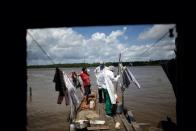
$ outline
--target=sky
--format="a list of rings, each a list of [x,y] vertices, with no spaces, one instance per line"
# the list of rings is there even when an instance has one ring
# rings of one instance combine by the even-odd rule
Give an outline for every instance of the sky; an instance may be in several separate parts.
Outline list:
[[[122,61],[127,62],[139,61],[160,60],[170,59],[175,58],[175,38],[177,35],[174,29],[174,38],[170,38],[168,34],[159,41],[158,41],[164,34],[168,32],[170,28],[174,28],[175,24],[158,24],[154,25],[129,25],[107,26],[74,27],[55,28],[33,29],[28,29],[27,38],[27,65],[43,65],[52,64],[51,62],[35,42],[35,39],[39,44],[45,51],[55,64],[74,63],[83,63],[85,60],[85,63],[93,63],[101,61],[106,62],[117,62],[118,60],[119,53],[121,53]]]

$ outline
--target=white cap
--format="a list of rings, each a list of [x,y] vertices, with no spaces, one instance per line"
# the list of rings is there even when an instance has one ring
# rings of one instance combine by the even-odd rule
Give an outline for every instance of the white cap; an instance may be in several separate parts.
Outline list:
[[[105,63],[101,60],[100,62],[99,60],[99,64],[103,64]]]

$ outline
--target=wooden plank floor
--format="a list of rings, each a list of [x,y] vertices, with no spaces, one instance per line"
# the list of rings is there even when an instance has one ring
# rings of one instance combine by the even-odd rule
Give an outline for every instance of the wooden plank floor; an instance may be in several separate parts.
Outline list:
[[[108,129],[106,130],[108,131],[126,131],[126,129],[120,117],[120,114],[117,114],[113,117],[106,117],[105,108],[105,104],[103,103],[99,103],[97,99],[96,107],[96,111],[99,115],[99,119],[101,120],[105,120],[105,122],[104,126],[108,126],[110,128]],[[120,129],[115,129],[115,125],[117,121],[118,122],[120,123]]]
[[[133,124],[131,124],[129,123],[124,115],[125,114],[116,114],[115,116],[111,117],[106,117],[105,108],[105,103],[99,103],[97,96],[97,91],[96,94],[96,99],[95,103],[96,102],[94,110],[90,110],[96,112],[95,114],[99,115],[98,116],[97,120],[104,120],[105,122],[105,124],[101,125],[95,125],[95,124],[90,126],[89,130],[104,131],[104,130],[111,131],[141,131],[141,129],[134,128]],[[120,123],[120,129],[116,129],[115,126],[117,121],[118,122]],[[81,111],[82,110],[80,107],[78,111]]]

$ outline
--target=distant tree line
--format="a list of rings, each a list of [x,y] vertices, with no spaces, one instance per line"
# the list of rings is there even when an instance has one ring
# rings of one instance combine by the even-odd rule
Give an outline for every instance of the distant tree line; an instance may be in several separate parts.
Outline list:
[[[62,68],[66,68],[81,67],[96,67],[100,64],[98,63],[91,63],[93,64],[85,63],[71,63],[69,64],[61,64],[45,65],[30,65],[26,67],[29,68],[53,68],[57,67]],[[123,66],[141,66],[156,65],[161,65],[159,64],[164,63],[168,61],[168,60],[154,60],[149,61],[143,61],[127,62],[122,62]],[[118,67],[118,62],[106,62],[105,64],[106,66],[110,66],[111,65],[116,67],[117,65]]]

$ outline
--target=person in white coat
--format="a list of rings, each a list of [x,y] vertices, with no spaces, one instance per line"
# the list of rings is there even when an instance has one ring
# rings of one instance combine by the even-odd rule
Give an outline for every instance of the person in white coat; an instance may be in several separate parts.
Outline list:
[[[103,83],[101,81],[103,80],[99,79],[100,75],[100,71],[104,68],[104,63],[101,61],[99,66],[95,68],[94,72],[97,79],[96,83],[97,82],[98,91],[99,99],[99,103],[104,103],[105,101],[105,97],[103,92],[103,88],[101,83]]]
[[[102,64],[100,64],[100,69],[96,75],[97,79],[98,87],[103,89],[105,101],[105,107],[106,115],[108,116],[112,116],[112,104],[116,104],[116,101],[117,95],[115,91],[114,86],[112,82],[113,81],[118,81],[118,80],[120,76],[114,77],[114,73],[111,70],[114,68],[109,68],[104,65],[104,63]]]

